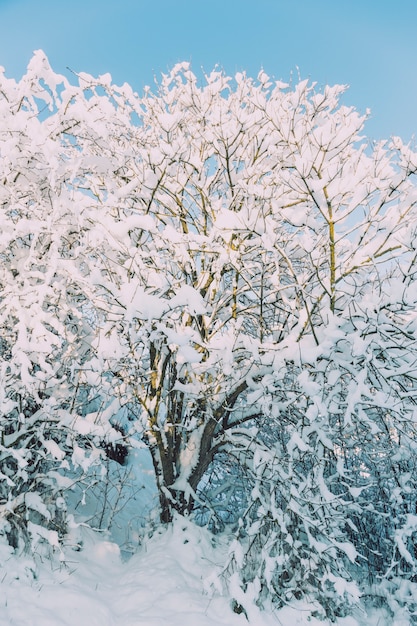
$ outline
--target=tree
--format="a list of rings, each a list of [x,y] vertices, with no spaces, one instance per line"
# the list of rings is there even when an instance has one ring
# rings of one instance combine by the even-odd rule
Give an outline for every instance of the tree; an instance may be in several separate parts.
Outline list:
[[[40,420],[52,444],[34,427],[36,446],[66,467],[68,456],[83,466],[87,446],[99,460],[98,441],[119,436],[110,423],[124,415],[127,440],[143,439],[152,455],[159,495],[161,523],[169,523],[175,514],[201,516],[218,532],[231,523],[235,533],[227,569],[237,601],[284,602],[302,597],[312,598],[318,614],[338,615],[365,593],[376,578],[395,590],[414,576],[415,492],[415,303],[416,153],[398,139],[372,145],[360,136],[366,118],[340,103],[344,87],[316,88],[304,81],[293,87],[271,81],[262,71],[256,81],[238,73],[233,80],[215,70],[200,83],[185,63],[164,76],[155,95],[149,88],[141,98],[126,85],[114,87],[108,74],[95,79],[82,72],[77,88],[53,73],[41,52],[37,52],[20,84],[3,79],[1,90],[7,126],[2,134],[3,154],[11,161],[3,178],[2,205],[9,226],[2,251],[9,274],[3,278],[2,320],[9,333],[4,339],[2,361],[11,381],[4,398],[8,423],[13,423],[11,444],[4,447],[12,457],[23,427],[14,398],[17,380],[33,421]],[[16,294],[14,270],[23,274],[25,292],[36,293],[33,301]],[[38,312],[20,332],[29,305]],[[373,542],[366,541],[370,527],[375,530]]]
[[[66,529],[66,516],[63,492],[73,482],[62,474],[68,470],[87,471],[90,464],[99,463],[103,453],[98,443],[109,434],[113,440],[119,437],[104,418],[101,423],[95,386],[85,380],[84,365],[91,360],[91,343],[95,328],[89,301],[91,289],[84,277],[84,252],[88,252],[77,227],[77,209],[82,213],[88,203],[88,196],[73,185],[70,172],[81,152],[67,140],[66,129],[60,126],[56,88],[62,77],[54,75],[42,53],[37,53],[29,65],[27,73],[18,84],[2,76],[0,91],[1,118],[0,137],[1,172],[0,183],[1,231],[0,254],[0,370],[1,374],[0,461],[0,507],[1,531],[15,547],[42,539],[57,547]]]

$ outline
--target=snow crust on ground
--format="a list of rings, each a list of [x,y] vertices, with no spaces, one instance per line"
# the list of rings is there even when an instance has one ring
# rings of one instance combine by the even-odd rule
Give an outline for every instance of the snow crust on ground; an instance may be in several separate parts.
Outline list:
[[[126,561],[122,560],[118,544],[103,539],[90,529],[81,526],[77,531],[83,544],[82,550],[77,551],[67,546],[60,555],[36,556],[37,574],[33,573],[33,558],[14,556],[4,545],[0,554],[0,626],[244,626],[248,621],[244,614],[235,614],[230,607],[230,597],[210,593],[209,589],[220,555],[219,549],[213,547],[213,538],[206,530],[197,528],[186,520],[178,519],[171,528],[157,531],[152,537],[142,544],[136,554]],[[316,626],[326,624],[310,617],[309,607],[286,607],[276,612],[259,611],[255,606],[249,615],[249,623],[255,626]],[[408,622],[388,620],[376,613],[360,620],[350,617],[339,619],[338,626],[406,626]]]

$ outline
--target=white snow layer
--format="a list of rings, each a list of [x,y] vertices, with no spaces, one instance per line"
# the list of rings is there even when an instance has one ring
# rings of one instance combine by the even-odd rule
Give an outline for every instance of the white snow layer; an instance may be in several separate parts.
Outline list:
[[[77,551],[69,547],[49,558],[34,557],[38,566],[34,576],[33,558],[14,556],[5,545],[0,545],[0,626],[243,626],[248,623],[254,626],[323,626],[327,623],[311,618],[310,607],[303,605],[287,607],[273,613],[252,608],[247,619],[244,614],[234,613],[230,607],[230,598],[210,591],[210,583],[221,558],[221,551],[213,547],[211,534],[183,519],[178,519],[169,530],[158,530],[153,537],[144,542],[135,555],[125,563],[121,558],[118,545],[103,539],[86,527],[79,529],[83,545],[82,551]],[[363,616],[363,622],[349,616],[338,621],[338,626],[406,626],[408,621],[385,619],[381,612],[371,616]]]

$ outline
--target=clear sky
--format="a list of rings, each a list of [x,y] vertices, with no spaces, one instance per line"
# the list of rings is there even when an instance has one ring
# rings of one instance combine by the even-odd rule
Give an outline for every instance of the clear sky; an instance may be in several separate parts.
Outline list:
[[[0,0],[0,65],[6,67],[6,76],[20,78],[34,49],[44,49],[54,70],[64,74],[67,67],[96,75],[110,71],[116,83],[129,82],[138,91],[180,60],[191,61],[194,72],[210,71],[217,63],[229,73],[245,70],[255,76],[261,67],[274,78],[288,81],[291,76],[311,79],[320,85],[339,83],[351,85],[344,102],[364,112],[369,106],[373,115],[366,127],[366,135],[376,139],[399,135],[407,141],[417,133],[417,0],[69,0]]]

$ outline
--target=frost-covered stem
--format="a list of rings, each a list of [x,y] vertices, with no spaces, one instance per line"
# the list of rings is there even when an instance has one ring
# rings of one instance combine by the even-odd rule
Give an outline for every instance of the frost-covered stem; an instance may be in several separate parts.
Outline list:
[[[327,209],[327,214],[326,219],[329,231],[329,254],[330,276],[330,309],[333,314],[335,310],[336,298],[336,253],[335,230],[335,225],[333,209],[326,184],[323,188],[323,193],[326,201]],[[320,170],[315,170],[320,181],[322,177]]]
[[[330,309],[333,314],[335,310],[336,294],[336,261],[335,238],[335,225],[333,219],[333,212],[331,204],[328,199],[327,189],[324,187],[324,191],[326,198],[328,207],[329,217],[329,238],[330,260]]]
[[[232,204],[234,201],[235,196],[234,185],[232,179],[231,173],[230,162],[230,157],[228,149],[228,148],[225,144],[226,162],[226,170],[229,186],[231,192],[232,200]]]
[[[109,483],[109,461],[110,460],[106,459],[106,479],[104,487],[104,494],[100,518],[98,524],[98,528],[102,530],[102,526],[107,505],[108,501]]]
[[[265,331],[264,308],[264,286],[265,264],[265,260],[262,264],[262,268],[260,286],[260,300],[259,304],[260,308],[259,316],[260,336],[260,342],[262,345]]]
[[[236,320],[237,318],[237,299],[238,289],[239,273],[237,269],[235,272],[233,285],[232,300],[232,316],[231,314],[232,319]]]

